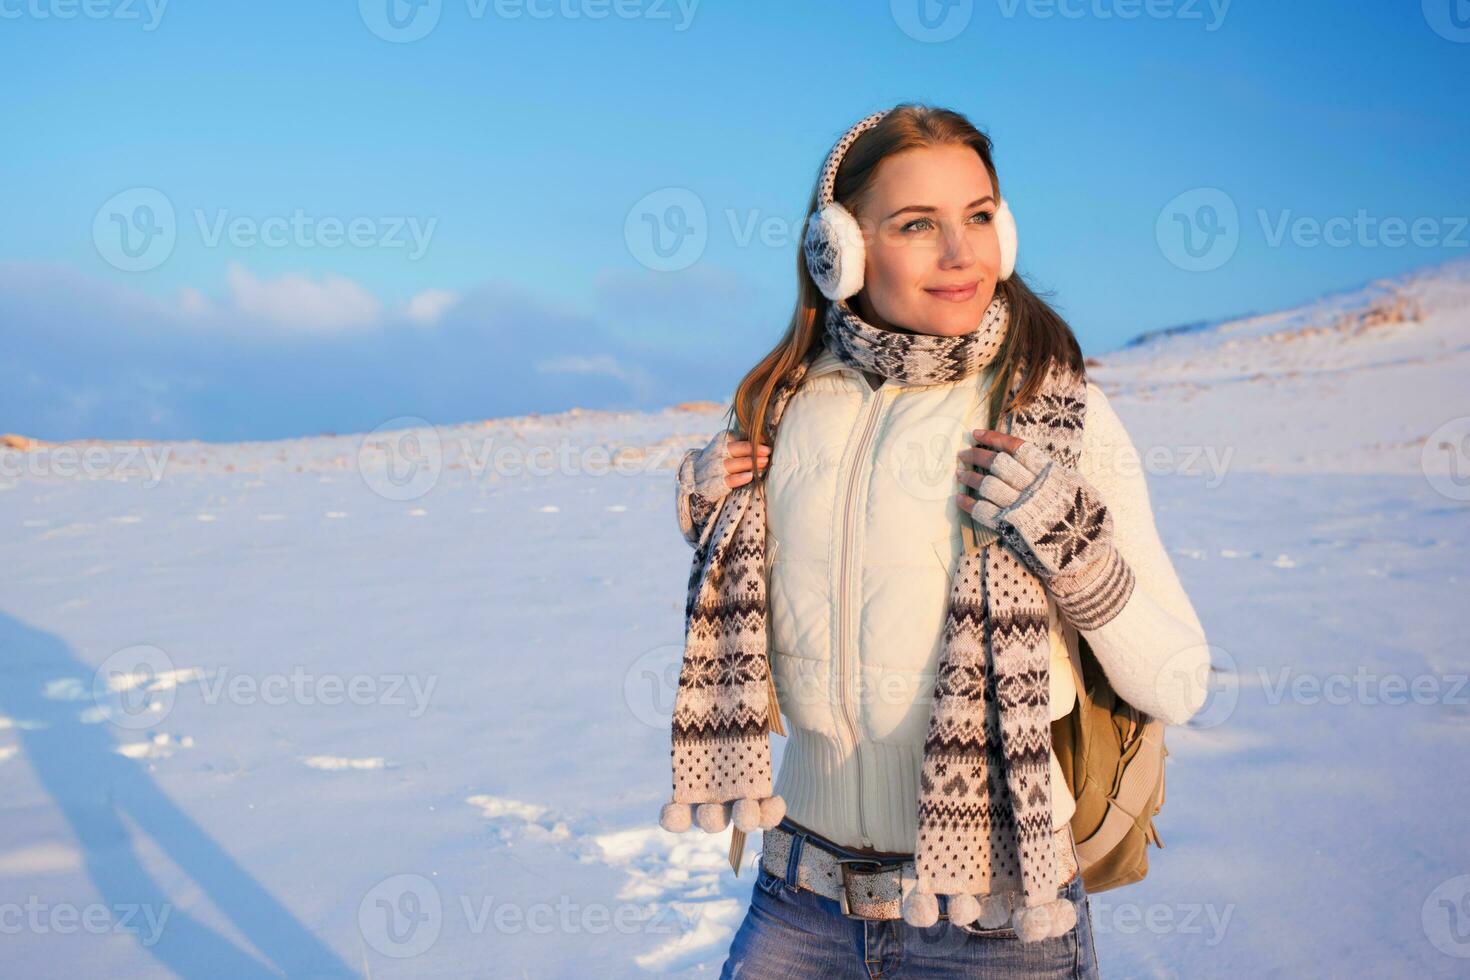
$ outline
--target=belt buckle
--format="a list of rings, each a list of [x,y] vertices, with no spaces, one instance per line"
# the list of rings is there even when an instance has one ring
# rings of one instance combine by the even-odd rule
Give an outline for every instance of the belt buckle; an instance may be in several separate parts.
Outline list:
[[[841,911],[845,917],[866,921],[888,921],[880,917],[873,917],[857,914],[851,911],[849,866],[854,864],[871,865],[871,871],[881,871],[886,867],[883,863],[871,858],[852,858],[837,856],[835,859],[840,868],[841,888],[839,896]],[[892,867],[897,868],[902,866],[894,865]]]

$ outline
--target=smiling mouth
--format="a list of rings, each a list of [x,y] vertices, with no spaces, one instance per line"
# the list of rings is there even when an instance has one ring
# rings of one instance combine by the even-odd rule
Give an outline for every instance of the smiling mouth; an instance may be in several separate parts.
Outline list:
[[[971,299],[976,293],[978,289],[978,281],[964,286],[936,288],[929,288],[924,291],[940,299],[955,302],[962,302]]]

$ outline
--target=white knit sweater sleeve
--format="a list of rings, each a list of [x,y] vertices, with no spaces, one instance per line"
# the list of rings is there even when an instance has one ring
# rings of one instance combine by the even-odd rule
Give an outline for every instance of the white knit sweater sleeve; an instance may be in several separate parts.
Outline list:
[[[689,544],[696,545],[702,536],[706,525],[730,490],[726,483],[725,461],[729,456],[728,442],[730,434],[729,430],[722,430],[715,435],[702,450],[690,449],[684,454],[676,471],[675,488],[676,513],[681,534]]]
[[[1201,708],[1208,694],[1209,649],[1202,625],[1179,580],[1156,528],[1141,459],[1122,423],[1101,389],[1088,381],[1082,456],[1077,470],[1096,488],[1114,518],[1114,547],[1134,573],[1134,589],[1118,614],[1095,629],[1081,631],[1115,690],[1130,705],[1169,724],[1183,724]]]

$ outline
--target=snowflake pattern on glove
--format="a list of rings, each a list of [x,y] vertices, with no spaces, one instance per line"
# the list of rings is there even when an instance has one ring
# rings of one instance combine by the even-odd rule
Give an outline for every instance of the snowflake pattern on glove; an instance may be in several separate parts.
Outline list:
[[[1079,629],[1093,629],[1114,617],[1131,594],[1134,584],[1132,571],[1115,548],[1113,516],[1097,491],[1076,469],[1062,464],[1028,441],[1011,453],[998,451],[978,489],[979,497],[972,512],[976,520],[992,528],[1032,572],[1045,581],[1057,604]]]

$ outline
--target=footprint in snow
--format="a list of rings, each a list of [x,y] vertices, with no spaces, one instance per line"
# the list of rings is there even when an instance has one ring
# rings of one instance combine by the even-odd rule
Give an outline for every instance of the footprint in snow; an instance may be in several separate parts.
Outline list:
[[[151,739],[146,741],[120,744],[113,748],[116,753],[132,759],[158,759],[171,757],[179,748],[192,748],[195,744],[191,735],[175,736],[165,732],[154,733]]]
[[[501,838],[511,845],[517,840],[568,841],[580,862],[601,864],[621,871],[626,876],[614,899],[648,910],[648,932],[665,936],[663,941],[634,958],[642,969],[654,972],[676,971],[696,967],[727,948],[746,910],[751,880],[758,858],[758,838],[748,841],[741,865],[742,878],[734,878],[729,864],[730,830],[720,834],[672,834],[653,823],[625,830],[591,835],[571,831],[568,822],[543,805],[480,793],[465,800],[498,824]]]
[[[466,802],[480,808],[482,816],[488,820],[507,821],[501,827],[502,840],[508,840],[512,832],[518,832],[538,840],[557,841],[570,839],[571,834],[566,821],[552,818],[547,806],[484,794],[467,797]]]

